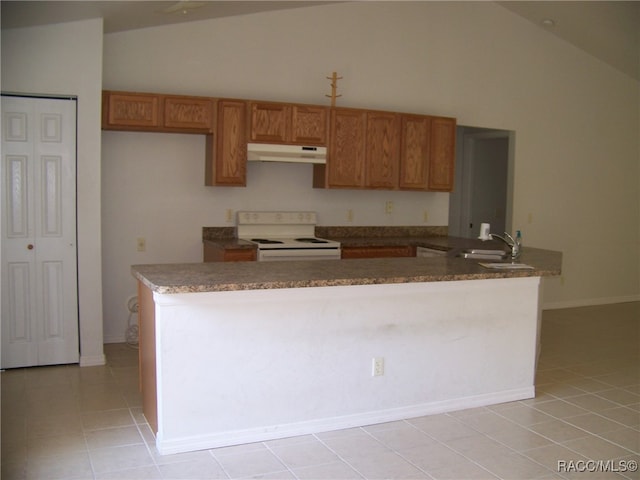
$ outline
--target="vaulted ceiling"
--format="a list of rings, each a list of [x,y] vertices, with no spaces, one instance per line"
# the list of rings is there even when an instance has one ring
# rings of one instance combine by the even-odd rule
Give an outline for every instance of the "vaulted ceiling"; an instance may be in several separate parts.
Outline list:
[[[193,0],[169,1],[6,1],[0,2],[2,29],[66,22],[99,17],[104,18],[104,32],[108,33],[168,24],[285,9],[306,7],[324,3],[336,3],[328,1],[200,1]],[[499,1],[498,4],[614,67],[640,81],[640,1]]]

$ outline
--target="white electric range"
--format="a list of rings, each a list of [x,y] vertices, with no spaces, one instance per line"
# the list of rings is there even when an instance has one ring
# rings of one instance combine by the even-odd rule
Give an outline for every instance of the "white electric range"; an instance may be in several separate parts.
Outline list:
[[[320,260],[341,259],[340,242],[315,237],[315,228],[317,220],[317,212],[277,211],[242,211],[237,213],[237,238],[257,244],[257,261],[311,260]]]

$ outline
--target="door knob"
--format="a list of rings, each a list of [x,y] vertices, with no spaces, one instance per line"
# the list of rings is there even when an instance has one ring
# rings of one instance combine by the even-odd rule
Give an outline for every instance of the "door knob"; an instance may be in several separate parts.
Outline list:
[[[30,250],[32,250],[34,247],[34,245],[32,244],[28,244],[27,248]]]

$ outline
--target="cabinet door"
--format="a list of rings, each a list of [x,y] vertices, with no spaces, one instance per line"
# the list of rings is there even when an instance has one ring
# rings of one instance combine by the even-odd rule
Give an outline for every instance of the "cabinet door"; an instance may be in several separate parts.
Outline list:
[[[250,137],[251,141],[259,142],[282,143],[286,143],[289,141],[291,128],[291,105],[274,103],[265,103],[251,102],[251,116]]]
[[[103,92],[103,128],[108,129],[116,129],[125,127],[132,130],[157,129],[161,124],[160,96],[152,94],[117,92]]]
[[[211,131],[212,127],[212,103],[210,99],[202,98],[198,98],[173,96],[164,98],[164,126],[170,128],[191,129],[199,131]]]
[[[455,150],[456,120],[452,118],[433,117],[431,121],[431,144],[429,168],[428,183],[429,190],[446,191],[452,191],[454,182]]]
[[[396,114],[383,112],[367,112],[366,163],[366,186],[370,188],[380,188],[393,189],[398,187],[399,161],[399,118]]]
[[[415,251],[414,247],[408,245],[406,246],[381,246],[359,247],[353,247],[343,246],[341,256],[342,259],[366,258],[377,258],[400,257],[411,257],[415,256]]]
[[[226,100],[220,100],[217,105],[215,135],[207,135],[206,185],[246,186],[247,136],[246,130],[247,122],[247,110],[246,103],[242,101]]]
[[[399,186],[403,189],[426,190],[428,186],[429,160],[430,148],[431,121],[430,117],[415,115],[403,115],[402,120],[401,139],[400,174]]]
[[[329,187],[360,187],[364,186],[366,111],[339,108],[331,110],[331,136],[327,162],[327,183]]]
[[[318,107],[298,105],[292,105],[292,122],[291,141],[298,144],[317,145],[325,146],[327,142],[328,116],[328,109],[324,107]]]

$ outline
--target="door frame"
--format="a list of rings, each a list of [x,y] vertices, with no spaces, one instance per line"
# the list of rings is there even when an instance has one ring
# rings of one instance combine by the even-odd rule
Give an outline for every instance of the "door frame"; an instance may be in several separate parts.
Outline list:
[[[465,237],[468,235],[475,236],[475,230],[470,233],[468,226],[471,221],[471,204],[474,175],[475,146],[477,141],[489,139],[504,138],[508,139],[507,177],[505,215],[505,226],[507,231],[512,231],[514,181],[515,131],[459,126],[458,133],[461,137],[458,145],[460,153],[456,159],[457,179],[458,188],[450,197],[449,235]],[[479,232],[479,224],[476,230]]]

